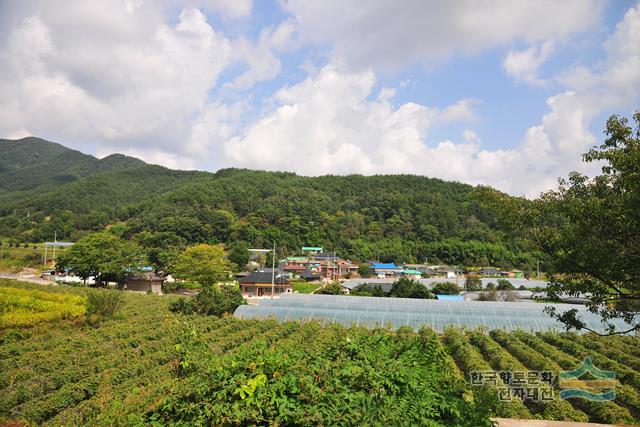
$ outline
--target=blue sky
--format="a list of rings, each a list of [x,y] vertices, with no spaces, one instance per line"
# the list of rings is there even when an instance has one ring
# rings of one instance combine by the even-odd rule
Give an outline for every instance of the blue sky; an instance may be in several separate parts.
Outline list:
[[[3,2],[0,8],[0,100],[4,113],[0,119],[0,137],[17,138],[34,134],[101,157],[117,151],[174,168],[214,170],[230,167],[293,171],[305,175],[360,173],[412,173],[496,187],[510,193],[532,197],[555,186],[556,178],[574,170],[597,173],[595,165],[582,165],[579,155],[601,140],[605,120],[613,112],[629,116],[640,104],[640,9],[637,2],[586,0],[544,1],[445,2],[409,0],[400,4],[386,0],[267,1],[235,0],[144,1],[126,0],[100,4],[68,0],[56,1]]]

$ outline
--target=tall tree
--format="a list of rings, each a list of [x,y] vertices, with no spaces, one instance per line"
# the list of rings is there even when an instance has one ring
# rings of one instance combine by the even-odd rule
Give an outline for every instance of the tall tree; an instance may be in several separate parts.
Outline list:
[[[222,244],[213,245],[203,244],[198,244],[187,248],[181,253],[174,264],[173,271],[175,278],[197,282],[204,286],[209,287],[216,283],[228,280],[233,267],[228,259],[228,255]]]
[[[140,266],[144,259],[141,248],[132,242],[124,240],[109,232],[102,232],[89,235],[78,241],[74,246],[60,254],[56,263],[57,271],[71,270],[85,281],[91,276],[95,277],[96,284],[101,285],[108,281],[121,281],[125,276],[127,271],[134,270]]]
[[[583,155],[583,161],[600,163],[602,173],[592,179],[573,171],[566,180],[561,179],[557,190],[546,192],[537,200],[515,199],[485,188],[482,195],[499,214],[499,219],[513,230],[524,234],[548,257],[545,261],[551,285],[547,290],[549,297],[558,299],[580,295],[588,298],[587,308],[608,324],[607,334],[617,334],[640,330],[640,109],[634,115],[635,128],[630,126],[627,119],[614,115],[607,122],[604,142]],[[548,313],[565,324],[567,329],[592,330],[581,320],[576,309],[560,313],[548,306]],[[616,328],[611,321],[623,319],[626,325],[623,329]]]

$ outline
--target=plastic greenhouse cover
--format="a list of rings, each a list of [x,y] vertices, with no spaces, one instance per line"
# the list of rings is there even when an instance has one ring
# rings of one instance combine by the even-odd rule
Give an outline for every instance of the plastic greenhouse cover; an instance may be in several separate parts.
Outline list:
[[[242,305],[237,308],[234,315],[240,318],[274,318],[281,322],[292,320],[313,320],[371,327],[388,327],[395,329],[404,326],[409,326],[416,330],[426,326],[440,332],[448,326],[464,326],[470,328],[482,327],[492,329],[536,331],[563,330],[562,325],[542,310],[549,305],[555,306],[558,314],[571,309],[577,309],[580,317],[592,329],[603,332],[606,326],[598,316],[586,310],[585,306],[565,304],[540,304],[528,302],[495,302],[430,300],[395,298],[300,294],[284,294],[279,299],[263,299],[259,305]],[[618,328],[623,329],[628,325],[621,320],[616,320],[611,322]]]

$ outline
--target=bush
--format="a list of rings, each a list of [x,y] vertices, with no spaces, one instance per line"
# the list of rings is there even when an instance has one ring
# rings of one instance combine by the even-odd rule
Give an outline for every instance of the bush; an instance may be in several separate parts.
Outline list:
[[[95,290],[88,293],[87,298],[87,316],[91,318],[107,318],[112,317],[123,304],[124,300],[123,294],[119,291],[113,290]]]
[[[359,285],[350,291],[350,295],[357,296],[367,296],[384,297],[388,295],[383,291],[381,286],[377,284],[369,284],[365,283],[360,285]]]
[[[508,279],[498,279],[497,282],[497,290],[501,291],[508,290],[514,290],[515,288]]]
[[[465,286],[466,290],[471,291],[478,291],[482,289],[482,283],[481,279],[477,276],[475,275],[469,274],[466,279],[465,282]]]
[[[314,292],[315,294],[319,294],[338,295],[342,293],[342,289],[339,283],[335,282],[328,284]]]
[[[481,292],[479,295],[478,301],[497,301],[498,297],[497,293],[495,289],[490,290],[485,292]]]
[[[439,282],[434,285],[432,290],[434,294],[449,295],[457,295],[459,292],[459,288],[455,283],[449,282]]]
[[[185,297],[181,298],[170,304],[170,311],[176,313],[187,314],[196,314],[220,317],[227,313],[232,314],[239,305],[246,304],[239,289],[234,286],[221,286],[220,289],[212,286],[208,286],[203,288],[194,298]]]
[[[394,282],[391,291],[389,292],[389,296],[401,298],[430,299],[434,299],[435,297],[425,286],[418,282],[403,276],[398,281]]]
[[[486,286],[486,290],[495,290],[496,288],[496,284],[492,282],[489,282]]]

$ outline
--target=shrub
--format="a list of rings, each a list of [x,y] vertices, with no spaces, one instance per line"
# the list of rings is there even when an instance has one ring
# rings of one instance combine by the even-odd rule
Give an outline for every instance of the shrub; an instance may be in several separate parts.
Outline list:
[[[124,301],[123,295],[120,291],[112,290],[94,290],[89,292],[87,298],[88,303],[87,308],[87,313],[88,317],[108,318],[113,316],[119,308],[123,305]]]
[[[466,279],[465,282],[465,286],[466,290],[471,291],[478,291],[482,289],[482,282],[480,278],[476,275],[472,274],[469,274]]]
[[[393,283],[391,291],[389,292],[389,296],[401,298],[428,299],[434,299],[435,297],[432,293],[427,290],[427,287],[416,281],[403,276],[397,281]]]
[[[478,301],[497,301],[498,297],[498,295],[495,289],[490,290],[485,292],[481,292],[479,295]]]
[[[435,294],[448,295],[457,295],[459,292],[459,288],[455,283],[449,282],[439,282],[434,285],[432,290]]]
[[[368,296],[383,297],[387,296],[380,285],[376,284],[369,284],[365,283],[360,285],[359,285],[350,291],[350,295],[357,296]]]
[[[342,293],[342,289],[339,283],[335,282],[328,284],[314,292],[315,294],[319,294],[338,295]]]
[[[497,290],[502,291],[507,290],[511,290],[515,289],[515,288],[508,279],[498,279],[497,282]]]
[[[175,313],[187,314],[197,314],[220,317],[227,313],[232,314],[239,305],[246,304],[238,287],[232,286],[222,286],[218,288],[211,286],[203,288],[194,298],[184,297],[170,304],[170,310]]]

